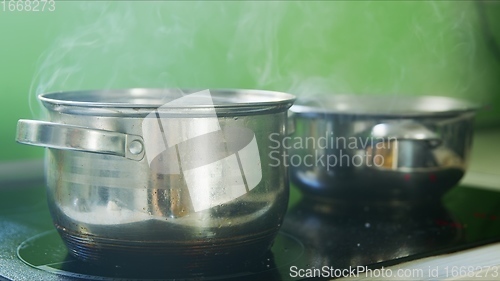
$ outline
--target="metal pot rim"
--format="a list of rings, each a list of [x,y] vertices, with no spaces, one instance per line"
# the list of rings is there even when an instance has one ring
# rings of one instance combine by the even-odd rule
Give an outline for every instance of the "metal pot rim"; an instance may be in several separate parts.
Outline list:
[[[479,105],[465,100],[442,96],[411,96],[347,95],[334,95],[336,96],[301,99],[299,98],[295,104],[290,110],[295,113],[301,115],[313,116],[320,115],[349,115],[363,117],[429,117],[454,115],[467,112],[473,112],[481,108]]]
[[[92,90],[46,93],[38,95],[39,99],[48,110],[72,114],[99,115],[141,115],[146,114],[168,102],[181,97],[185,94],[198,92],[203,89],[155,88],[132,88],[128,89]],[[218,114],[225,114],[242,115],[278,112],[286,110],[295,102],[295,96],[286,93],[274,91],[246,89],[209,89],[214,103],[205,105],[201,104],[197,105],[170,107],[171,113],[186,115],[193,115],[202,114],[206,111],[216,109]]]

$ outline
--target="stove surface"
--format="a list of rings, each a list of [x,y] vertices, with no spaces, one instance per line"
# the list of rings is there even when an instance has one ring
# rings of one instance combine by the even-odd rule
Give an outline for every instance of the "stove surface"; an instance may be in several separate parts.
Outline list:
[[[288,210],[284,223],[271,251],[263,258],[237,268],[219,268],[210,272],[198,273],[183,269],[173,272],[160,268],[152,269],[142,265],[135,267],[108,267],[86,264],[71,257],[54,229],[46,203],[44,185],[39,183],[22,186],[12,183],[0,189],[0,279],[15,280],[75,280],[90,279],[99,280],[130,279],[139,280],[178,279],[295,280],[300,279],[295,273],[300,269],[320,268],[341,269],[360,266],[371,268],[380,268],[419,258],[456,251],[494,242],[500,241],[500,192],[461,186],[456,187],[446,194],[441,202],[431,204],[395,207],[346,204],[341,202],[326,204],[303,199]]]

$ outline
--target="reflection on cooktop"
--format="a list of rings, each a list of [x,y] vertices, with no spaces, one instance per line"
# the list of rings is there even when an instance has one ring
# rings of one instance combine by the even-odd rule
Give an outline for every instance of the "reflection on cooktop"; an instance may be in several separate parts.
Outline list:
[[[283,227],[283,231],[292,231],[304,244],[307,249],[315,249],[311,266],[318,268],[325,266],[331,266],[335,268],[345,268],[358,265],[372,265],[382,262],[406,257],[410,255],[432,251],[460,243],[464,238],[462,229],[436,223],[441,221],[451,225],[455,222],[450,213],[441,206],[430,206],[417,210],[405,207],[347,206],[338,206],[305,200],[288,210],[287,219]]]
[[[21,280],[71,280],[92,279],[97,280],[126,279],[176,279],[297,280],[302,278],[293,274],[301,269],[320,268],[327,265],[329,269],[342,269],[361,266],[371,268],[380,268],[411,260],[473,247],[500,240],[500,192],[458,186],[445,195],[441,203],[393,207],[345,202],[324,203],[303,199],[289,209],[281,230],[270,252],[265,256],[237,267],[223,266],[202,272],[198,272],[188,268],[168,268],[168,261],[161,261],[167,266],[153,267],[148,264],[114,267],[84,263],[70,256],[54,228],[45,201],[45,191],[39,186],[0,191],[0,279]]]

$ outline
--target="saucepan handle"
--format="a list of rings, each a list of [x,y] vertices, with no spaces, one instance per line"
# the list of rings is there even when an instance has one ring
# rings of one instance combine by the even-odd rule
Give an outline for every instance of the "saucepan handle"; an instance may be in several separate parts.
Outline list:
[[[71,150],[119,156],[129,159],[139,161],[144,158],[144,142],[141,136],[77,126],[33,120],[26,120],[22,119],[18,121],[17,130],[16,141],[20,143],[31,145],[64,150]]]
[[[405,140],[426,141],[433,146],[437,146],[441,144],[442,140],[440,136],[435,132],[431,130],[422,124],[418,122],[410,120],[404,120],[402,121],[391,121],[377,124],[370,129],[364,132],[362,135],[376,140],[380,140],[384,141],[393,139],[400,140]]]

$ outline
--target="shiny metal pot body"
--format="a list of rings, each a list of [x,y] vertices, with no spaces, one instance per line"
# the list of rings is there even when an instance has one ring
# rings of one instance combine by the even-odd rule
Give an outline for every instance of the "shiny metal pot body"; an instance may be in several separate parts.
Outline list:
[[[348,202],[393,203],[406,202],[421,202],[429,200],[439,200],[441,195],[458,182],[466,171],[472,141],[474,112],[475,106],[463,101],[442,97],[379,97],[357,96],[337,96],[330,98],[297,103],[290,111],[294,112],[295,131],[290,140],[290,158],[291,180],[308,196],[323,200],[348,200]]]
[[[189,264],[193,267],[210,264],[222,258],[249,258],[254,255],[261,255],[269,248],[282,222],[288,203],[288,175],[285,165],[270,167],[267,161],[269,134],[276,132],[281,139],[286,133],[287,110],[293,102],[293,96],[284,93],[244,90],[225,90],[211,91],[213,105],[188,104],[160,107],[184,95],[173,90],[131,89],[119,91],[81,92],[49,94],[39,97],[48,111],[48,122],[21,120],[18,126],[18,141],[25,143],[49,147],[46,153],[46,171],[48,202],[55,226],[74,256],[89,261],[118,263],[141,260],[168,260],[169,264]],[[238,144],[246,131],[254,134],[246,141],[254,144],[254,162],[247,162],[241,148],[230,150],[231,138]],[[184,141],[171,146],[170,154],[160,154],[152,161],[152,151],[165,150],[172,141],[184,137]],[[180,127],[160,128],[160,119],[175,122],[182,121]],[[232,158],[236,164],[231,168],[218,160]],[[146,118],[151,118],[148,126],[158,126],[159,130],[145,130]],[[252,180],[248,173],[254,173],[257,169],[261,170],[261,177]],[[148,142],[155,138],[159,139],[157,147],[148,146]],[[237,193],[232,182],[240,180],[242,185]],[[197,161],[204,163],[193,168],[188,166]],[[218,130],[207,130],[214,124],[219,124]],[[177,171],[164,171],[177,166]],[[195,137],[188,138],[194,131]]]

